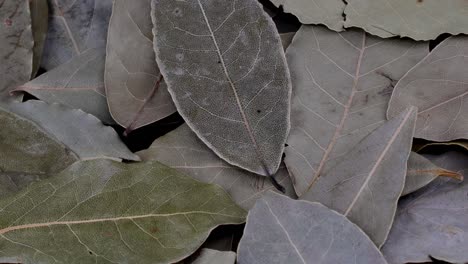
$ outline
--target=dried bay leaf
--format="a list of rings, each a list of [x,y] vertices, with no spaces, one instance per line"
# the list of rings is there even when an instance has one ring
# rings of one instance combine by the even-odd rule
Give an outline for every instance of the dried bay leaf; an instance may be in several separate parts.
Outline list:
[[[431,162],[430,160],[421,155],[414,152],[411,152],[408,162],[408,168],[405,185],[402,196],[406,195],[422,188],[430,183],[438,177],[447,177],[456,179],[463,182],[463,176],[458,172],[447,170],[440,167]]]
[[[113,11],[110,21],[107,48],[105,75],[106,92],[109,109],[115,121],[127,129],[127,133],[133,130],[159,120],[173,114],[176,110],[166,86],[157,66],[154,53],[151,14],[151,0],[136,1],[116,0],[113,7]]]
[[[157,61],[177,108],[188,124],[201,140],[219,156],[231,164],[261,175],[272,175],[278,170],[289,128],[289,117],[290,81],[288,68],[283,54],[282,45],[274,24],[256,0],[225,1],[218,0],[212,1],[201,0],[191,1],[152,0],[152,15],[154,24],[155,46]]]
[[[172,263],[187,257],[199,247],[215,227],[226,224],[241,224],[245,219],[245,211],[235,205],[220,187],[195,181],[157,162],[128,164],[120,163],[107,160],[94,160],[76,163],[52,178],[35,183],[15,196],[0,201],[0,245],[2,252],[0,260],[16,258],[23,263],[110,263]]]
[[[6,101],[9,97],[9,92],[17,86],[26,82],[30,79],[32,71],[33,51],[34,42],[31,27],[31,17],[29,5],[29,1],[22,0],[20,1],[2,1],[0,8],[0,56],[1,60],[0,67],[0,101]]]
[[[445,147],[457,147],[461,148],[465,150],[468,150],[468,142],[465,140],[456,140],[458,141],[442,142],[433,142],[417,144],[413,144],[413,150],[417,152],[419,152],[423,151],[427,148],[438,147],[442,148]]]
[[[80,109],[97,117],[106,124],[113,124],[115,123],[109,112],[105,93],[104,82],[105,49],[90,49],[82,54],[73,58],[68,62],[48,72],[17,88],[14,92],[27,92],[44,101],[51,103],[57,102],[75,109]]]
[[[205,248],[201,250],[200,254],[195,261],[191,262],[193,264],[235,264],[236,258],[236,254],[235,252],[227,251],[219,251]]]
[[[385,40],[367,35],[362,31],[351,30],[341,33],[333,32],[317,26],[302,26],[294,38],[286,53],[292,75],[293,87],[291,122],[291,131],[287,144],[285,162],[299,196],[303,195],[313,184],[315,179],[334,166],[336,160],[354,148],[356,144],[386,121],[385,111],[394,85],[408,70],[419,62],[428,52],[428,43],[418,43],[408,40]]]
[[[247,217],[247,224],[238,249],[238,264],[267,263],[288,263],[292,264],[317,263],[332,263],[341,264],[353,262],[358,263],[364,263],[383,264],[387,263],[377,248],[365,233],[343,216],[318,203],[313,203],[305,201],[296,201],[281,195],[270,192],[258,201]]]
[[[324,171],[323,175],[314,179],[313,186],[301,199],[320,203],[346,216],[354,223],[361,227],[369,236],[374,243],[379,247],[384,243],[392,225],[398,201],[403,190],[407,171],[407,162],[410,153],[416,118],[417,109],[413,107],[408,109],[403,113],[382,125],[366,137],[349,152],[337,162],[336,166]]]
[[[47,0],[30,0],[30,4],[32,25],[32,31],[34,40],[33,59],[33,63],[32,78],[35,77],[39,69],[43,53],[45,42],[47,36],[48,26],[48,7]]]
[[[45,47],[41,65],[45,70],[50,70],[69,61],[74,57],[82,54],[90,49],[105,49],[107,37],[107,30],[112,8],[112,0],[83,0],[79,1],[61,0],[49,0],[49,25]]]
[[[409,105],[413,105],[419,108],[418,119],[415,137],[433,141],[449,141],[459,139],[468,139],[468,120],[465,114],[468,110],[468,104],[465,103],[468,97],[468,76],[465,71],[468,67],[468,37],[464,36],[452,37],[439,44],[436,48],[401,79],[396,86],[390,101],[387,115],[392,118]]]
[[[402,198],[399,204],[395,222],[388,239],[382,250],[389,263],[396,264],[430,262],[431,257],[451,263],[464,263],[468,261],[468,225],[467,221],[468,217],[467,202],[468,181],[461,182],[439,178],[423,189],[419,191]],[[468,172],[468,155],[457,152],[449,152],[440,156],[433,155],[430,159],[437,165],[463,174]]]
[[[224,188],[238,205],[247,210],[252,208],[256,200],[262,196],[267,190],[275,190],[274,186],[267,180],[263,177],[232,166],[225,162],[213,153],[190,129],[186,124],[185,124],[166,135],[157,139],[149,149],[136,153],[145,161],[156,160],[180,171],[194,178],[203,182],[217,184]],[[285,168],[281,168],[274,177],[279,183],[285,187],[287,196],[294,197],[295,195],[289,176]]]

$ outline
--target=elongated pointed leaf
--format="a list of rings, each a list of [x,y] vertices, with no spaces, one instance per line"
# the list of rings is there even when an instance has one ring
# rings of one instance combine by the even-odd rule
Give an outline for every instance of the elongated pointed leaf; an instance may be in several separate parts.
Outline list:
[[[13,197],[0,201],[0,245],[3,258],[17,257],[24,263],[123,263],[173,263],[186,257],[197,249],[216,226],[227,224],[238,224],[244,222],[245,212],[234,204],[220,187],[202,183],[189,178],[157,162],[149,163],[126,164],[105,160],[93,160],[74,164],[56,176],[32,185],[26,190]]]
[[[436,47],[433,51],[402,78],[398,83],[393,93],[387,113],[389,117],[393,117],[403,110],[406,106],[411,105],[417,106],[419,110],[417,126],[415,137],[435,141],[449,141],[462,138],[468,139],[468,124],[466,115],[462,114],[468,111],[468,104],[465,103],[468,98],[468,76],[465,71],[468,66],[468,37],[464,36],[448,38]]]
[[[319,202],[341,213],[363,229],[379,248],[384,243],[392,225],[398,201],[404,187],[407,170],[407,161],[410,153],[417,111],[415,108],[409,108],[399,116],[387,122],[361,141],[353,150],[349,152],[332,168],[316,179],[313,186],[301,199]]]
[[[245,230],[238,249],[238,264],[270,263],[288,263],[292,264],[317,263],[334,263],[339,264],[350,263],[363,263],[384,264],[386,261],[371,240],[355,225],[343,216],[318,203],[312,203],[305,201],[295,201],[284,196],[270,192],[257,202],[255,206],[249,213]]]
[[[229,251],[219,251],[205,248],[201,250],[199,257],[194,261],[191,263],[194,264],[234,264],[236,260],[236,253]]]
[[[31,28],[31,17],[28,1],[2,1],[0,8],[0,56],[1,60],[0,67],[0,100],[6,100],[9,96],[9,92],[17,86],[29,80],[32,71],[33,39]]]
[[[344,22],[343,19],[343,13],[346,3],[341,0],[274,0],[270,0],[274,5],[278,7],[282,6],[285,12],[294,14],[302,24],[322,24],[335,31],[342,31]]]
[[[198,137],[220,157],[232,164],[261,175],[272,175],[278,170],[289,128],[289,104],[291,87],[288,69],[282,48],[282,44],[274,24],[256,0],[225,1],[221,0],[208,1],[204,0],[179,1],[167,0],[152,0],[152,10],[157,60],[178,110]]]
[[[148,150],[137,153],[144,161],[154,160],[159,161],[188,175],[196,179],[204,182],[217,184],[224,188],[238,205],[247,210],[253,207],[256,200],[262,196],[264,192],[275,189],[268,179],[235,167],[228,164],[217,156],[197,138],[187,125],[182,126],[166,135],[157,139]],[[275,176],[275,179],[286,188],[286,194],[294,198],[295,194],[288,174],[286,168],[281,168]]]
[[[296,191],[300,197],[308,189],[313,187],[315,179],[334,166],[336,160],[354,148],[358,142],[386,121],[385,113],[390,95],[397,80],[402,76],[428,53],[427,43],[417,43],[407,40],[385,40],[367,35],[362,31],[348,31],[341,33],[332,32],[322,27],[310,26],[302,26],[287,51],[287,58],[291,69],[293,84],[293,92],[291,122],[291,131],[287,144],[285,162],[295,185]]]
[[[439,167],[423,156],[414,152],[411,152],[408,162],[408,169],[406,177],[405,186],[402,195],[403,196],[416,191],[429,184],[438,177],[447,177],[456,179],[462,181],[464,176],[458,172],[452,171]]]
[[[126,128],[128,132],[161,119],[168,116],[176,111],[166,85],[162,78],[155,60],[153,45],[153,40],[151,14],[151,0],[133,1],[115,0],[109,27],[106,62],[105,79],[106,94],[110,111],[114,119],[121,125]]]
[[[50,70],[69,61],[74,57],[82,54],[90,49],[106,49],[107,30],[112,8],[112,0],[82,0],[78,1],[60,0],[48,0],[50,9],[49,14],[49,25],[45,47],[41,65],[45,70]]]
[[[32,25],[32,30],[34,42],[33,57],[33,63],[32,78],[35,77],[39,69],[43,53],[48,27],[48,7],[47,0],[29,0],[30,4]]]
[[[430,256],[451,263],[466,263],[468,259],[468,227],[466,219],[468,219],[467,202],[468,181],[461,182],[439,178],[422,190],[403,198],[400,202],[394,225],[387,241],[382,250],[389,263],[396,264],[431,262]],[[462,173],[468,173],[468,155],[456,152],[450,152],[431,160],[438,165]]]
[[[104,86],[104,76],[105,50],[91,49],[74,58],[67,63],[58,67],[17,88],[16,92],[23,91],[31,94],[40,99],[49,103],[57,102],[75,109],[80,109],[97,117],[105,123],[110,124],[115,123],[109,112],[107,104]]]

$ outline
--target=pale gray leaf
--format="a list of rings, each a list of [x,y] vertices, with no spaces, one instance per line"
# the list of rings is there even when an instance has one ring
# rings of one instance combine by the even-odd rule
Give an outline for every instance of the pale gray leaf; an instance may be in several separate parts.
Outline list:
[[[385,260],[377,248],[365,233],[343,216],[318,203],[313,203],[305,201],[296,201],[275,193],[270,192],[258,201],[247,217],[247,224],[238,249],[238,264],[253,264],[257,263],[268,264],[280,263],[297,264],[315,263],[320,264],[370,263],[375,264],[386,264]]]
[[[297,32],[289,32],[287,33],[281,33],[280,36],[284,50],[286,50],[292,42],[293,39],[296,33]]]
[[[130,1],[124,0],[115,0],[110,21],[107,48],[105,76],[105,83],[107,99],[111,114],[117,123],[126,128],[128,132],[159,120],[173,114],[176,110],[166,86],[157,66],[154,53],[151,14],[151,0]]]
[[[154,24],[155,46],[157,61],[178,110],[198,137],[218,155],[229,163],[261,175],[272,175],[278,170],[289,128],[289,108],[291,87],[288,69],[282,48],[281,41],[274,24],[256,0],[225,1],[221,0],[192,0],[188,1],[152,0],[152,15]]]
[[[462,181],[464,176],[457,172],[444,169],[434,164],[430,160],[419,154],[414,152],[411,152],[408,162],[408,169],[406,178],[405,185],[402,195],[403,196],[418,190],[430,183],[438,177],[447,177],[456,179]]]
[[[428,53],[428,43],[417,43],[409,40],[391,39],[385,40],[367,35],[362,31],[351,30],[341,33],[333,32],[318,26],[303,26],[294,38],[286,53],[292,75],[293,87],[291,122],[291,132],[288,138],[285,161],[299,196],[303,195],[306,190],[312,188],[316,178],[334,166],[336,160],[354,148],[358,142],[386,121],[385,113],[390,95],[396,82]]]
[[[101,158],[106,158],[119,160],[123,159],[128,160],[141,160],[126,147],[112,127],[105,126],[95,117],[80,110],[70,109],[59,104],[49,104],[39,101],[31,100],[24,103],[12,103],[7,106],[8,110],[16,114],[33,122],[55,138],[76,154],[81,160],[85,160]]]
[[[149,149],[137,153],[144,161],[153,160],[157,160],[190,176],[196,179],[204,182],[217,184],[223,187],[231,196],[236,203],[247,210],[254,206],[256,200],[262,196],[265,191],[272,190],[277,191],[267,178],[260,176],[232,166],[225,162],[217,156],[192,132],[188,126],[184,124],[180,127],[166,135],[157,139]],[[287,170],[283,167],[274,176],[276,180],[286,188],[286,194],[294,198],[295,194]]]
[[[398,83],[391,98],[387,114],[390,118],[396,115],[409,105],[413,105],[419,108],[418,119],[415,137],[421,138],[433,141],[449,141],[462,138],[468,139],[468,116],[464,113],[468,112],[468,74],[465,73],[468,66],[468,36],[460,36],[458,37],[452,37],[439,44],[433,51],[402,78]]]
[[[26,82],[30,79],[32,71],[33,51],[33,47],[34,43],[31,28],[31,16],[29,6],[29,1],[18,1],[2,1],[0,7],[0,37],[1,41],[0,46],[0,56],[1,60],[0,67],[0,100],[6,100],[9,96],[9,92],[17,86]]]
[[[115,123],[109,112],[105,94],[104,83],[105,49],[90,49],[66,63],[48,72],[17,88],[16,92],[23,91],[31,94],[40,99],[49,103],[57,102],[75,109],[80,109],[97,117],[106,124],[113,124]]]
[[[412,107],[397,117],[387,122],[365,138],[349,152],[332,168],[316,178],[313,187],[301,198],[306,200],[319,202],[333,209],[346,216],[354,223],[361,227],[369,236],[379,248],[384,243],[392,225],[398,201],[403,190],[407,171],[407,163],[411,148],[417,109]]]
[[[452,263],[468,263],[468,216],[467,203],[468,181],[461,182],[439,178],[428,186],[417,192],[401,199],[393,228],[386,243],[382,249],[385,256],[390,263],[394,264],[430,262],[429,256]],[[431,158],[433,162],[440,166],[462,173],[468,173],[468,155],[456,152],[449,152],[439,157]]]
[[[291,13],[297,17],[302,24],[322,24],[335,31],[342,31],[344,22],[343,19],[343,14],[346,3],[342,0],[270,0],[274,5],[278,7],[282,6],[286,13]]]
[[[201,250],[200,254],[195,261],[192,262],[192,264],[234,264],[236,260],[236,254],[235,252],[227,251],[219,251],[205,248]]]
[[[32,31],[34,40],[33,59],[33,63],[32,78],[35,77],[39,69],[43,53],[48,27],[48,5],[47,0],[30,0],[30,4],[32,25]]]
[[[106,45],[108,23],[111,15],[112,7],[112,0],[82,0],[78,1],[70,0],[48,0],[50,9],[49,14],[49,25],[45,47],[41,65],[45,70],[50,70],[93,48],[101,49],[105,49]]]

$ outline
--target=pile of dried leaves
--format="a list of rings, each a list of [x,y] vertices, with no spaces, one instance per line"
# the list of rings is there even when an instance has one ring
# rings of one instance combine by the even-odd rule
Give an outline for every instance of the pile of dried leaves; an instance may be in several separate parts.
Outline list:
[[[258,2],[253,0],[0,0],[0,263],[219,263],[223,264],[278,263],[418,263],[434,261],[468,263],[468,184],[462,177],[468,166],[468,103],[468,36],[455,34],[468,33],[468,2],[464,0],[275,0]],[[142,148],[130,142],[136,136],[155,142]],[[176,111],[186,123],[179,126]],[[160,130],[170,131],[159,138]]]

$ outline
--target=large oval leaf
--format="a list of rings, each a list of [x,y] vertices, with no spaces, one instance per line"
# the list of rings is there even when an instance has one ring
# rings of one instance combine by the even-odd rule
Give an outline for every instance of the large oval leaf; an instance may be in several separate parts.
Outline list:
[[[468,219],[467,200],[468,182],[447,181],[446,179],[438,179],[422,190],[403,198],[400,202],[394,225],[387,241],[382,250],[389,263],[395,264],[431,262],[430,256],[451,263],[466,263],[468,259],[468,225],[466,219]],[[461,173],[468,173],[468,155],[455,152],[450,152],[439,157],[430,157],[436,164]]]
[[[402,78],[398,83],[394,91],[389,104],[387,116],[392,117],[396,115],[409,105],[417,106],[419,111],[417,126],[415,137],[421,138],[433,141],[449,141],[462,138],[468,139],[468,123],[467,116],[462,113],[468,112],[468,105],[466,102],[468,98],[468,76],[465,71],[468,67],[468,37],[464,36],[448,38],[436,47],[433,51]]]
[[[245,212],[234,204],[220,187],[202,183],[189,178],[157,162],[149,163],[126,164],[105,160],[95,160],[75,163],[66,170],[51,178],[32,185],[26,190],[13,197],[0,201],[0,245],[3,258],[16,258],[23,263],[130,263],[173,263],[186,257],[197,249],[215,227],[224,224],[238,224],[244,222]]]
[[[95,48],[105,48],[106,44],[108,23],[111,15],[112,4],[112,0],[82,0],[78,1],[62,0],[49,0],[49,5],[50,9],[49,16],[49,25],[45,47],[41,65],[44,69],[49,70],[67,62],[76,56],[80,55],[90,49]]]
[[[280,40],[274,24],[256,0],[225,1],[221,0],[208,1],[204,0],[178,1],[168,0],[152,0],[152,8],[157,61],[171,94],[180,113],[202,141],[227,162],[261,175],[273,175],[279,167],[289,126],[290,79]]]
[[[318,203],[312,203],[304,201],[295,201],[284,196],[270,192],[256,203],[255,207],[249,213],[245,230],[238,249],[238,264],[275,263],[303,264],[308,263],[332,263],[336,264],[355,263],[362,263],[383,264],[387,263],[379,251],[369,238],[355,225],[343,216]]]
[[[113,118],[129,132],[133,130],[168,116],[176,111],[171,98],[167,91],[167,87],[162,78],[155,60],[153,45],[153,40],[151,14],[151,0],[134,1],[116,0],[113,7],[113,12],[110,21],[107,48],[105,78],[107,101]]]
[[[0,19],[1,23],[0,30],[0,56],[1,60],[0,67],[0,100],[6,100],[9,96],[9,92],[17,86],[29,80],[32,72],[33,48],[33,38],[31,28],[31,16],[29,6],[29,1],[2,1],[0,8]]]
[[[336,33],[317,26],[302,26],[287,51],[287,57],[292,74],[293,88],[291,127],[285,161],[299,196],[303,195],[306,190],[311,188],[318,177],[334,166],[336,160],[354,148],[358,142],[386,121],[385,113],[390,95],[397,80],[429,52],[427,43],[417,43],[407,40],[385,40],[366,35],[363,31],[348,31],[341,33]]]
[[[182,126],[166,135],[157,139],[148,149],[137,153],[144,161],[155,160],[177,169],[198,180],[208,183],[214,183],[219,185],[227,191],[238,205],[247,210],[252,208],[256,200],[269,190],[275,190],[274,186],[265,178],[230,165],[225,162],[217,156],[204,144],[200,141],[187,125]],[[285,187],[287,195],[294,198],[295,194],[287,171],[283,166],[274,176],[277,182]]]

